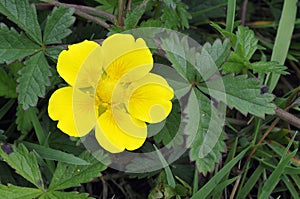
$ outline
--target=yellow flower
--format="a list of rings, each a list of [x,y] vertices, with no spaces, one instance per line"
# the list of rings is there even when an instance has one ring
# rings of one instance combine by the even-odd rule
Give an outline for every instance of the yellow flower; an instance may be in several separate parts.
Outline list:
[[[103,148],[112,153],[117,153],[126,150],[134,150],[142,146],[147,136],[147,127],[146,123],[156,123],[166,119],[172,108],[171,100],[174,94],[172,89],[163,77],[150,72],[153,66],[153,60],[152,55],[144,40],[140,38],[135,40],[133,36],[128,34],[114,34],[103,41],[102,46],[95,42],[86,40],[80,43],[69,46],[68,50],[63,50],[58,57],[57,70],[60,75],[69,85],[69,86],[58,89],[52,95],[49,101],[48,112],[51,119],[58,120],[58,128],[68,135],[72,136],[81,137],[86,135],[93,129],[95,129],[95,136],[98,142]]]

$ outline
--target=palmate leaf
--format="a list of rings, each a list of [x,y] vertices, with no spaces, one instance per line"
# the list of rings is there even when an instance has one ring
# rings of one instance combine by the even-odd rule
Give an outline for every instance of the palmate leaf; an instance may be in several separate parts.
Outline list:
[[[2,96],[8,98],[15,98],[17,97],[16,90],[16,82],[8,73],[7,74],[3,68],[0,68],[0,96]]]
[[[43,193],[43,191],[38,189],[32,188],[21,187],[13,185],[11,185],[5,186],[0,184],[0,198],[3,199],[29,199],[36,198]]]
[[[0,64],[6,62],[13,62],[13,61],[22,59],[27,56],[37,52],[40,50],[40,47],[31,41],[28,37],[21,33],[19,33],[15,30],[13,29],[9,29],[6,25],[2,24],[0,24]],[[1,6],[1,1],[0,4]]]
[[[37,187],[39,188],[43,188],[43,182],[37,161],[36,157],[32,152],[30,153],[23,144],[19,144],[16,148],[16,146],[11,147],[13,146],[6,144],[8,145],[3,145],[0,150],[0,155],[10,166],[16,170],[16,172],[22,176]]]
[[[106,169],[106,166],[96,159],[87,151],[85,151],[78,157],[90,163],[90,165],[75,165],[59,162],[55,171],[51,182],[48,190],[59,190],[68,188],[73,187],[80,186],[81,183],[85,183],[90,181],[93,178],[100,176],[100,172]]]
[[[261,61],[259,62],[255,62],[250,64],[249,68],[250,68],[256,73],[265,73],[272,72],[277,74],[281,74],[285,75],[286,74],[290,74],[284,70],[288,69],[287,68],[286,66],[281,65],[274,61],[266,62]]]
[[[58,8],[56,8],[52,11],[51,15],[48,16],[46,24],[44,31],[43,40],[45,44],[50,44],[61,43],[61,40],[73,32],[68,28],[74,23],[75,19],[76,18],[71,15],[74,13],[74,9],[70,9],[62,6]]]
[[[181,118],[180,111],[180,107],[179,103],[173,103],[172,111],[168,117],[164,126],[159,133],[154,136],[154,139],[156,143],[162,142],[165,146],[170,143],[171,143],[171,145],[178,146],[182,144],[184,140],[183,141],[183,136],[178,136],[177,135],[176,140],[174,138],[178,132]]]
[[[199,171],[205,175],[209,172],[214,171],[215,164],[219,162],[221,157],[221,153],[225,151],[226,146],[224,141],[225,137],[222,128],[222,121],[218,116],[217,112],[215,108],[211,106],[210,100],[205,96],[199,92],[197,92],[197,96],[200,106],[200,116],[201,118],[199,122],[198,132],[196,136],[193,141],[192,145],[190,147],[190,151],[189,155],[191,160],[196,161],[196,165]],[[201,150],[207,150],[205,156],[201,155]]]
[[[23,108],[23,109],[27,109],[31,106],[35,106],[37,104],[38,98],[39,97],[43,97],[45,94],[45,87],[51,84],[50,83],[49,77],[51,73],[47,61],[42,52],[40,52],[29,58],[25,63],[25,67],[22,68],[20,78],[18,79],[19,83],[17,89],[19,93],[18,99],[21,104],[22,104]]]
[[[1,0],[0,3],[0,13],[1,13],[6,16],[12,21],[15,23],[22,29],[35,41],[39,44],[43,43],[42,42],[42,39],[40,27],[37,19],[37,15],[36,10],[34,6],[29,4],[28,0]]]
[[[261,89],[262,87],[257,79],[248,79],[247,76],[239,76],[227,75],[222,78],[225,88],[225,93],[212,82],[220,80],[218,79],[211,80],[212,85],[209,93],[207,88],[203,86],[199,86],[200,89],[210,95],[217,100],[220,99],[224,99],[220,96],[226,95],[226,104],[231,107],[235,108],[245,115],[249,113],[259,117],[263,117],[267,114],[274,114],[275,110],[275,106],[272,102],[274,95],[267,93],[261,93]]]

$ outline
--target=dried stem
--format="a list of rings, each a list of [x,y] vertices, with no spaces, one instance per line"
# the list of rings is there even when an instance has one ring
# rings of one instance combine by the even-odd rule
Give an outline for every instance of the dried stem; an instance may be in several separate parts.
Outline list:
[[[296,127],[300,128],[300,119],[293,115],[287,112],[292,106],[293,108],[293,104],[289,106],[284,110],[277,107],[275,109],[275,115],[279,117],[275,119],[263,135],[260,139],[256,145],[252,150],[249,155],[247,159],[248,162],[256,151],[257,150],[257,146],[261,144],[280,120],[281,119],[288,122],[290,124],[295,126]]]
[[[117,20],[115,16],[110,13],[94,8],[86,6],[71,4],[61,3],[55,0],[42,0],[45,2],[52,5],[57,6],[61,6],[61,5],[65,6],[69,8],[74,8],[75,10],[75,14],[76,14],[82,17],[90,20],[106,28],[107,28],[111,25],[108,24],[104,21],[98,18],[98,17],[102,17],[106,19],[115,24]],[[43,5],[39,4],[40,7]],[[94,16],[99,16],[97,17]]]
[[[123,14],[124,4],[124,0],[119,0],[118,3],[118,25],[119,23],[120,27],[123,27],[124,23],[123,22],[123,16],[122,18]]]
[[[244,26],[246,23],[246,16],[247,10],[248,0],[244,0],[242,9],[241,18],[241,24]]]

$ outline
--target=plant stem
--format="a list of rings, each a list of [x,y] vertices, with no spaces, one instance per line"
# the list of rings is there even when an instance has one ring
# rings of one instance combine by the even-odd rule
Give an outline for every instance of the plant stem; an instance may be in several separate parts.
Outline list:
[[[79,16],[80,16],[84,18],[92,21],[104,27],[104,28],[108,28],[111,26],[102,20],[96,17],[90,15],[86,13],[79,10],[76,10],[75,13],[76,14]]]
[[[119,23],[120,27],[123,27],[124,23],[123,22],[123,16],[122,18],[124,6],[124,0],[119,0],[118,3],[118,25]]]
[[[241,23],[244,27],[246,23],[246,16],[247,10],[248,0],[244,0],[242,10],[241,19]]]
[[[275,115],[276,115],[283,120],[288,122],[290,124],[300,129],[300,118],[297,117],[278,107],[276,107],[275,110]]]

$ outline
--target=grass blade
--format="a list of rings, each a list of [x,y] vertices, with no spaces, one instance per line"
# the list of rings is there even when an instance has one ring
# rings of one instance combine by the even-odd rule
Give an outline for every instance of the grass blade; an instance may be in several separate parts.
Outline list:
[[[226,26],[226,30],[230,32],[233,32],[234,24],[235,13],[236,7],[236,0],[228,0],[227,9]]]
[[[191,197],[191,199],[206,198],[216,187],[227,173],[229,173],[234,165],[244,156],[249,149],[249,147],[248,147],[245,149],[237,156],[225,165],[218,173],[214,175],[214,177],[210,179],[208,183],[207,183],[197,192]]]
[[[297,8],[297,0],[285,0],[284,3],[282,12],[281,17],[278,28],[272,55],[271,60],[272,61],[276,61],[280,64],[283,65],[286,59],[288,52],[294,28],[296,18]],[[270,73],[267,77],[266,82],[269,87],[269,92],[271,93],[274,89],[276,86],[280,76],[280,74]]]

